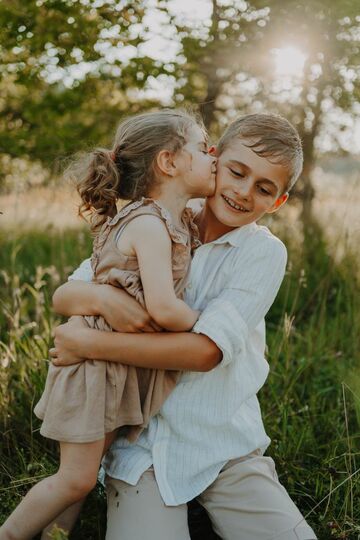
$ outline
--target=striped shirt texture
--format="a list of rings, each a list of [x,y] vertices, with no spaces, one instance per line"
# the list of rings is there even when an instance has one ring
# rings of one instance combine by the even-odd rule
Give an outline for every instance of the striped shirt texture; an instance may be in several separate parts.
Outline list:
[[[107,475],[134,485],[146,469],[153,465],[161,495],[166,505],[175,506],[193,499],[214,481],[227,461],[244,456],[257,449],[265,450],[270,442],[263,425],[257,394],[267,378],[269,367],[265,357],[265,316],[276,296],[285,272],[287,256],[285,245],[265,227],[251,223],[228,233],[217,239],[198,248],[192,261],[185,299],[190,306],[202,312],[192,331],[206,335],[215,342],[223,354],[222,361],[210,372],[183,372],[177,385],[157,414],[135,444],[130,444],[125,438],[117,438],[102,463]],[[85,260],[69,279],[91,280],[92,276],[89,260]]]

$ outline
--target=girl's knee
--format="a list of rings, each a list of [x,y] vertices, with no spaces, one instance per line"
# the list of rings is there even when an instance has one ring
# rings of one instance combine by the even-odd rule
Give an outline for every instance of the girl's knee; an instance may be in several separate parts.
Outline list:
[[[0,540],[18,540],[18,536],[10,530],[7,529],[6,526],[4,526],[0,528]]]
[[[66,487],[70,495],[71,499],[75,502],[86,497],[91,491],[95,488],[97,480],[97,475],[92,472],[87,472],[79,473],[59,471],[60,480]]]
[[[76,500],[79,500],[85,497],[95,488],[97,479],[96,474],[95,476],[91,474],[87,476],[79,476],[71,480],[70,485],[71,490],[76,494]]]

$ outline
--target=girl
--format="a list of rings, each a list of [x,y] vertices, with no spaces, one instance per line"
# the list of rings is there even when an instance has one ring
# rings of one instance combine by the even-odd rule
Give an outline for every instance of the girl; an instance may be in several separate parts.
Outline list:
[[[185,208],[189,198],[211,196],[215,187],[215,159],[207,153],[205,130],[186,112],[164,110],[130,118],[119,125],[112,151],[98,149],[76,164],[74,171],[82,201],[80,212],[91,211],[92,229],[99,231],[95,243],[91,262],[97,283],[109,283],[125,289],[143,305],[157,324],[166,330],[183,331],[191,329],[200,314],[189,308],[181,298],[186,282],[192,250],[199,243],[189,210]],[[114,438],[117,428],[128,425],[128,438],[133,441],[160,407],[176,383],[178,372],[137,368],[114,363],[88,360],[65,368],[50,365],[44,393],[35,409],[35,414],[43,420],[41,434],[60,442],[60,466],[57,473],[34,486],[0,529],[0,539],[29,540],[67,508],[85,497],[95,484],[101,458]],[[102,317],[85,317],[86,324],[94,328],[112,331]],[[119,198],[132,201],[117,213],[116,203]]]

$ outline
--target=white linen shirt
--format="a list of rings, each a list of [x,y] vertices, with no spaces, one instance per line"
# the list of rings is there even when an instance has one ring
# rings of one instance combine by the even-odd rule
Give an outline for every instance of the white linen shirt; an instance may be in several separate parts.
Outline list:
[[[146,469],[153,465],[160,492],[166,505],[175,506],[191,500],[212,483],[228,460],[244,456],[259,448],[264,452],[270,442],[263,425],[257,394],[267,378],[269,367],[264,357],[265,347],[265,326],[264,317],[274,300],[284,275],[287,257],[285,245],[265,227],[250,223],[198,248],[192,261],[185,299],[191,307],[203,311],[192,331],[207,335],[223,352],[222,362],[209,372],[183,372],[175,388],[165,402],[157,416],[153,418],[136,443],[131,444],[124,438],[119,438],[114,442],[103,463],[107,475],[135,485]],[[90,281],[93,275],[87,259],[70,278]]]

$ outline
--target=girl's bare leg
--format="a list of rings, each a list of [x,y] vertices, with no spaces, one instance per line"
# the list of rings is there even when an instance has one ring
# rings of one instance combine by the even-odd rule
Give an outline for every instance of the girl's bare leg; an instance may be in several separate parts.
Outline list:
[[[52,531],[55,526],[69,533],[71,532],[77,520],[80,513],[85,500],[85,498],[73,504],[63,512],[44,529],[41,536],[41,540],[50,540]]]
[[[28,493],[0,529],[0,540],[30,540],[66,509],[73,504],[83,499],[92,490],[96,483],[99,466],[104,447],[104,439],[89,443],[60,443],[60,466],[58,472],[35,485]]]
[[[77,520],[85,500],[85,498],[73,504],[62,513],[45,528],[42,533],[41,540],[49,540],[51,532],[56,525],[58,527],[69,533],[71,532]],[[106,434],[105,439],[104,445],[103,454],[104,455],[114,440],[116,435],[116,431],[111,433]]]

